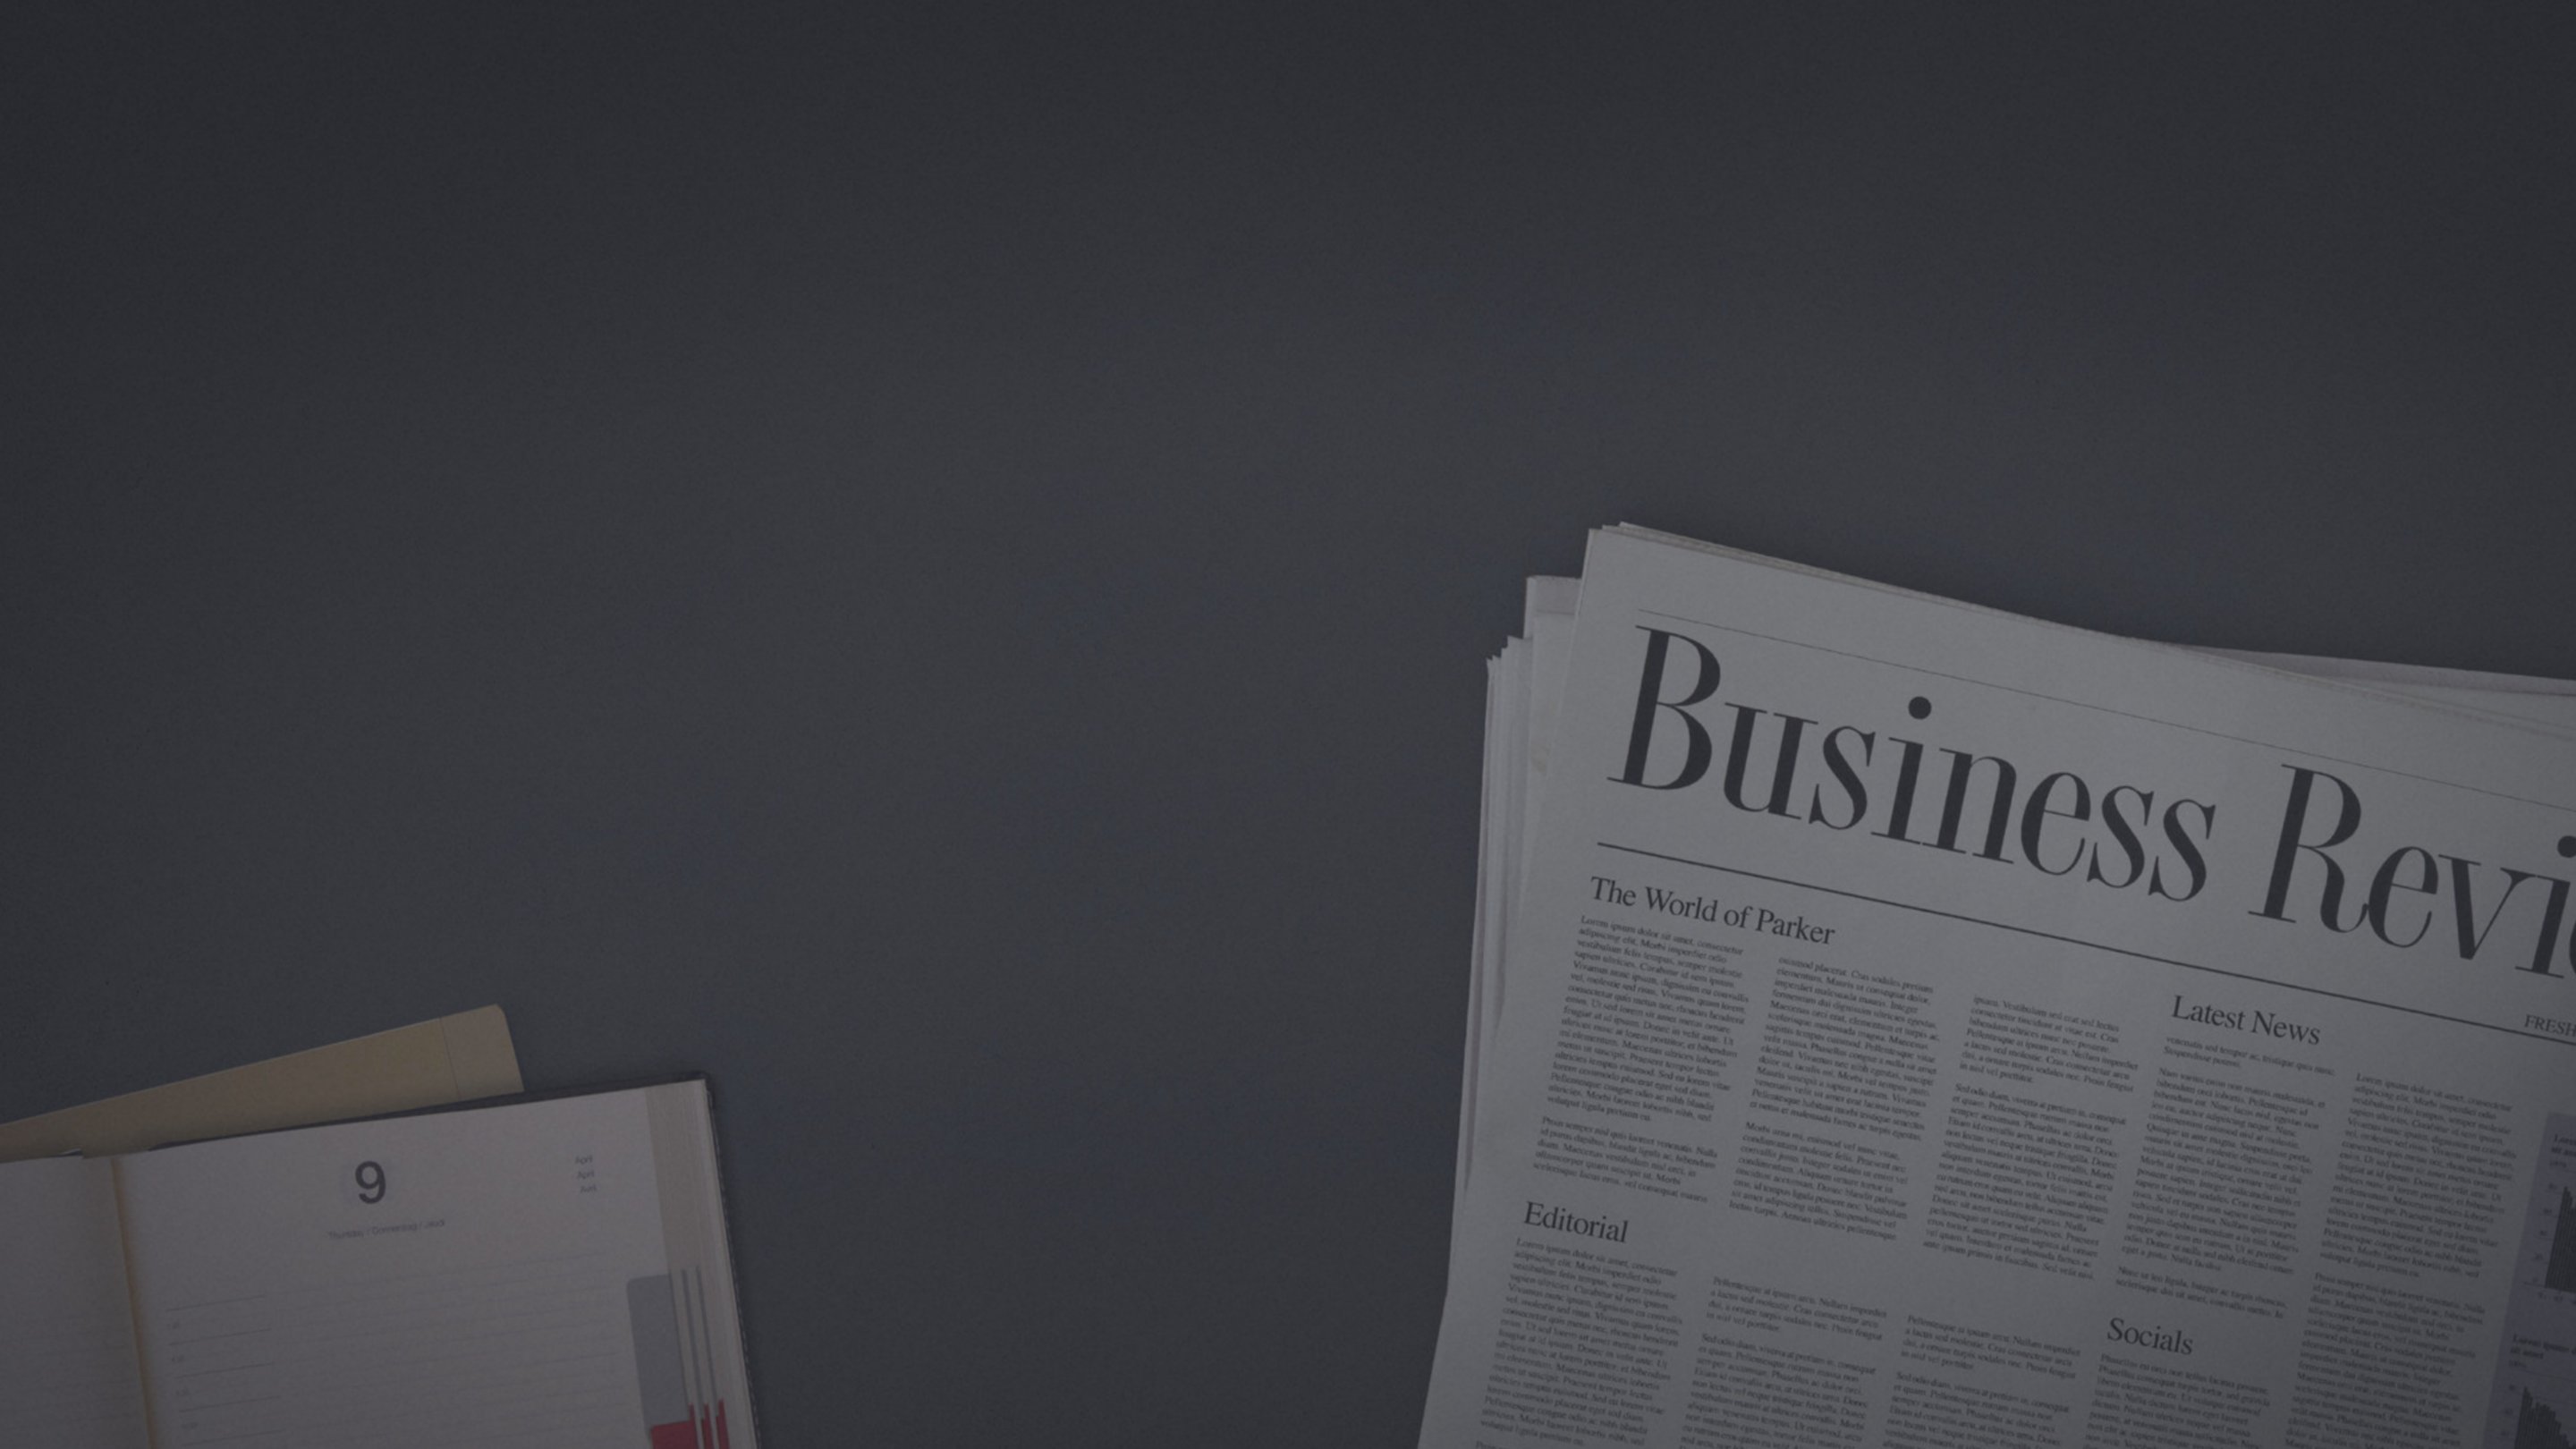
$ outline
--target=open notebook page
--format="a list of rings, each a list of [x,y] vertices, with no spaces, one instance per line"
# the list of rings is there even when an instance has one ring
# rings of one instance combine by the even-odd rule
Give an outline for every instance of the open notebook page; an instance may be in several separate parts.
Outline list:
[[[147,1439],[111,1168],[106,1162],[64,1158],[0,1165],[0,1444],[54,1446],[58,1449],[144,1449]]]
[[[146,1377],[161,1449],[418,1449],[462,1443],[642,1449],[660,1442],[648,1417],[657,1396],[639,1384],[639,1339],[671,1336],[646,1318],[671,1295],[638,1289],[670,1275],[645,1092],[631,1091],[308,1129],[165,1150],[119,1161]]]

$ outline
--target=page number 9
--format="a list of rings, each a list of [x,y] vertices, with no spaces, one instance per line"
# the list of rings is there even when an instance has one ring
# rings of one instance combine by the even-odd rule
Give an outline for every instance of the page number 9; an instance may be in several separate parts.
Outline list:
[[[381,1202],[386,1195],[387,1185],[385,1170],[380,1163],[370,1160],[357,1165],[354,1176],[360,1202],[371,1205]]]

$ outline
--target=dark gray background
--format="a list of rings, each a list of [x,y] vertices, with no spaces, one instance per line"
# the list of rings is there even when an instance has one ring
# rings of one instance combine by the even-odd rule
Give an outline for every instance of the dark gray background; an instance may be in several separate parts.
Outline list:
[[[1476,825],[1482,660],[1515,625],[1523,574],[1576,569],[1585,527],[1624,518],[2078,624],[2189,641],[2573,675],[2571,32],[2469,10],[2424,17],[2161,8],[2144,18],[1472,9],[1377,17],[857,9],[811,15],[81,6],[6,21],[0,497],[0,1119],[497,1000],[538,1087],[702,1067],[717,1085],[764,1426],[779,1444],[1409,1445],[1441,1294]]]

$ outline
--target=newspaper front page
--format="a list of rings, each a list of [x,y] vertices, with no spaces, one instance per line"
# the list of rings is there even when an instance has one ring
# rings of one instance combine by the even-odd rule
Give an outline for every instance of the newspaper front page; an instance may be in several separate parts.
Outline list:
[[[1480,1052],[1493,1035],[1501,1004],[1505,927],[1514,915],[1537,826],[1539,797],[1550,758],[1579,589],[1578,579],[1535,575],[1527,581],[1523,630],[1490,662],[1476,919],[1471,946],[1471,976],[1454,1205],[1463,1205],[1470,1168]],[[2536,725],[2576,739],[2576,681],[2338,658],[2198,648],[2194,652]],[[1648,535],[1774,567],[1798,566],[1669,535]]]
[[[2558,1445],[2576,1433],[2576,1119],[2576,750],[2558,733],[1763,565],[1620,531],[1596,534],[1517,904],[1506,923],[1509,988],[1487,984],[1448,1307],[1422,1433],[1425,1445]]]

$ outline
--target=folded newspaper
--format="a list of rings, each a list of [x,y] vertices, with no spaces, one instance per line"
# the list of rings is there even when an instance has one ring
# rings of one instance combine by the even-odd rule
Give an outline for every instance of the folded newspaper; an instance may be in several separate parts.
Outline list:
[[[2576,705],[2576,686],[2520,677],[2182,649],[2056,626],[1625,527],[1595,533],[1582,580],[1532,580],[1523,631],[1490,666],[1483,840],[1449,1286],[1420,1441],[1426,1446],[1680,1446],[1684,1449],[2564,1446],[2576,1441]]]

